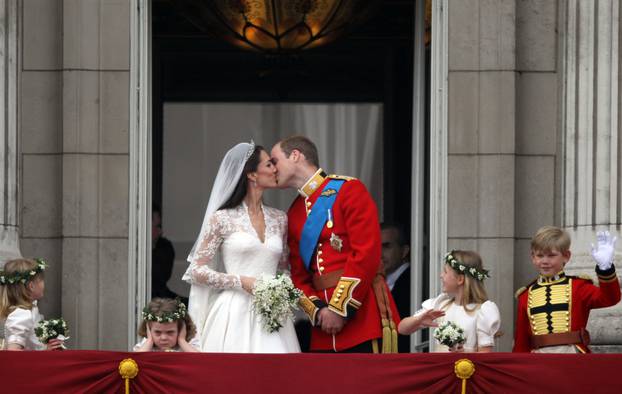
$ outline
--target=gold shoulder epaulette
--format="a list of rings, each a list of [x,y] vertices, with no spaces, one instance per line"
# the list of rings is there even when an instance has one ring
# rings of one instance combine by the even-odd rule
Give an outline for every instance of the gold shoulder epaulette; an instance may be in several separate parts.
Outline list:
[[[522,293],[528,289],[534,284],[538,281],[536,280],[534,280],[528,284],[527,285],[520,288],[515,292],[515,298],[518,299],[518,298]]]
[[[344,180],[347,181],[354,180],[357,178],[348,176],[342,175],[331,174],[327,176],[332,179]]]
[[[515,298],[518,299],[521,294],[528,289],[526,288],[528,287],[524,286],[520,288],[515,292]]]

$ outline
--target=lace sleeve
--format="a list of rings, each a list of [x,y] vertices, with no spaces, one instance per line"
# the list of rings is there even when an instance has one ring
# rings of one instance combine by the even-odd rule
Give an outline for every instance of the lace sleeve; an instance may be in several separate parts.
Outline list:
[[[232,275],[220,272],[213,269],[214,263],[214,256],[221,245],[226,231],[225,225],[226,218],[217,212],[210,220],[209,231],[204,236],[196,251],[196,259],[192,261],[188,270],[191,284],[196,285],[203,285],[213,287],[217,289],[222,289],[241,288],[241,283],[239,275]]]
[[[279,228],[281,232],[282,242],[282,251],[280,260],[278,268],[278,271],[287,275],[290,276],[289,251],[288,243],[287,239],[288,235],[288,227],[287,216],[284,212],[280,212],[278,219],[279,224]]]

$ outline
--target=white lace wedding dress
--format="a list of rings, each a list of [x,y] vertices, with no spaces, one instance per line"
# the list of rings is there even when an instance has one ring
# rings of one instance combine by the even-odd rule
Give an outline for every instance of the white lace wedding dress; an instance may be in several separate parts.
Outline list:
[[[189,308],[192,319],[193,302],[207,309],[204,320],[196,319],[200,336],[201,352],[263,353],[284,353],[300,351],[293,324],[290,320],[277,332],[269,333],[262,328],[260,318],[252,309],[252,296],[241,288],[240,275],[258,278],[265,274],[274,275],[279,271],[287,271],[288,265],[287,238],[287,217],[285,213],[273,208],[262,206],[265,220],[265,233],[263,243],[250,221],[246,205],[244,203],[236,208],[216,211],[210,219],[209,231],[204,235],[197,249],[197,258],[189,267],[183,279],[194,285],[209,286],[210,292],[190,293]]]

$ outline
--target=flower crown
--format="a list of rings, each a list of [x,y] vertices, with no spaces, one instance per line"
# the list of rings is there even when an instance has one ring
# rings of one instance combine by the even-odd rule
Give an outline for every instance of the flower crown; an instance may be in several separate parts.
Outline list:
[[[142,312],[142,318],[147,321],[155,322],[160,323],[171,323],[183,319],[186,315],[187,311],[186,307],[184,303],[178,300],[177,309],[173,312],[167,312],[161,313],[157,315],[153,313],[149,310],[149,307],[145,307]]]
[[[445,263],[448,264],[455,270],[461,274],[467,274],[477,280],[482,281],[487,278],[490,278],[489,271],[484,269],[480,270],[474,267],[467,266],[458,260],[453,256],[454,251],[453,250],[445,255]]]
[[[0,284],[3,285],[14,284],[18,283],[25,284],[32,279],[38,274],[44,271],[48,267],[45,261],[39,258],[35,258],[37,265],[34,269],[25,272],[21,272],[17,271],[9,274],[4,272],[5,271],[0,271]]]

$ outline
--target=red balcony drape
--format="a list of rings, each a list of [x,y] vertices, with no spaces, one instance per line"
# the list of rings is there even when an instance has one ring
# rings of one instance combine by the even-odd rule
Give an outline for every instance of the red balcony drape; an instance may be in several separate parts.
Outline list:
[[[486,354],[437,354],[371,355],[288,354],[284,355],[230,354],[138,353],[72,350],[53,352],[0,352],[0,393],[123,393],[124,383],[118,372],[119,363],[126,358],[132,358],[138,363],[139,375],[130,383],[132,393],[307,393],[460,393],[461,383],[454,373],[454,362],[461,358],[469,358],[475,365],[475,373],[467,382],[467,393],[622,393],[622,354],[557,355],[496,353]]]

